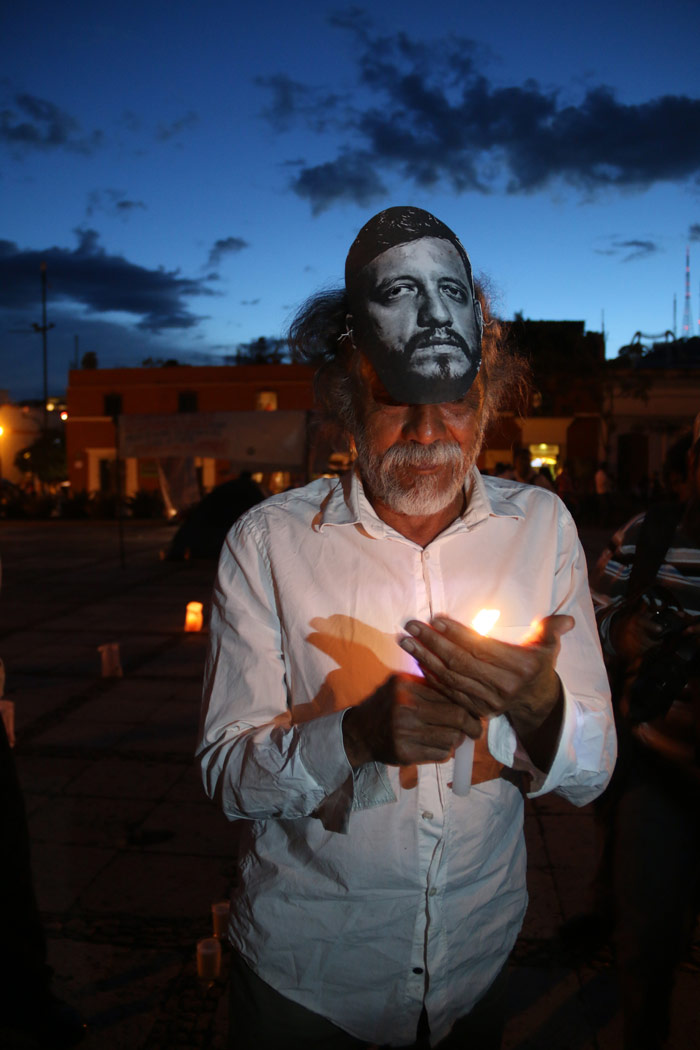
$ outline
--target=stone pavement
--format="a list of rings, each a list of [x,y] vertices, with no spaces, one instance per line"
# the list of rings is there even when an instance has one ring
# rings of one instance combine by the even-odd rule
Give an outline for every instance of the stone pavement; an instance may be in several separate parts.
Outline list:
[[[229,825],[204,795],[193,762],[206,634],[184,633],[185,605],[193,599],[208,605],[214,565],[162,562],[158,556],[173,531],[162,523],[130,522],[125,528],[122,566],[115,523],[1,523],[0,530],[3,584],[0,599],[0,652],[7,669],[7,694],[16,704],[17,742],[15,753],[29,815],[36,889],[47,931],[56,993],[80,1010],[89,1024],[84,1050],[195,1050],[224,1047],[226,1025],[225,958],[222,979],[207,983],[196,977],[195,942],[211,933],[210,904],[226,897],[233,875]],[[556,934],[561,921],[582,909],[593,864],[593,828],[590,807],[579,811],[552,796],[527,805],[530,907],[513,959],[511,1007],[504,1050],[616,1050],[621,1044],[612,960],[605,951],[586,965],[578,965],[561,950]],[[696,1025],[700,949],[678,975],[673,1046],[678,1050],[699,1050],[700,1040]],[[99,645],[119,644],[123,677],[102,678]],[[0,1047],[25,1050],[0,1028]],[[597,552],[605,537],[591,534],[588,549]]]

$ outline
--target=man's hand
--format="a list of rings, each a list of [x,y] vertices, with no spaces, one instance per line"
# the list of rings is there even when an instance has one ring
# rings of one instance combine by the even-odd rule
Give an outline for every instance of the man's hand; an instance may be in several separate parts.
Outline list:
[[[533,762],[543,771],[548,770],[556,750],[562,717],[562,697],[561,684],[554,668],[562,635],[573,628],[575,620],[571,616],[555,615],[541,621],[535,634],[522,645],[513,645],[488,637],[445,617],[437,617],[431,625],[411,620],[406,628],[411,636],[402,640],[401,645],[418,661],[426,676],[426,680],[447,699],[460,706],[472,717],[485,718],[506,714]]]
[[[481,734],[481,723],[464,706],[456,704],[422,678],[405,674],[394,674],[362,703],[348,710],[343,720],[343,737],[346,754],[353,769],[372,760],[399,766],[444,761],[451,757],[466,735],[476,738]]]

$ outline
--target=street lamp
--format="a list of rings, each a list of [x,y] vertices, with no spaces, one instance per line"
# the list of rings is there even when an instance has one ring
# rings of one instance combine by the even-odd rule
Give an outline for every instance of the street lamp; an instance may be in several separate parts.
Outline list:
[[[2,449],[0,443],[0,481],[2,481]],[[4,434],[4,427],[0,424],[0,439]]]
[[[47,366],[47,331],[55,327],[53,323],[47,323],[46,307],[47,270],[46,261],[42,261],[40,265],[42,296],[42,324],[33,323],[34,330],[42,335],[43,382],[43,431],[45,436],[48,430],[47,409],[48,389]]]

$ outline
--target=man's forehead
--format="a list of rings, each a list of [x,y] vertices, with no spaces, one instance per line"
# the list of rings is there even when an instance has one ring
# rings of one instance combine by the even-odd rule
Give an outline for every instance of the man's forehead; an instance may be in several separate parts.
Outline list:
[[[390,247],[366,264],[363,275],[371,285],[375,285],[395,273],[405,272],[416,276],[443,271],[446,276],[457,278],[467,286],[469,282],[468,275],[462,258],[453,244],[443,238],[425,237]]]

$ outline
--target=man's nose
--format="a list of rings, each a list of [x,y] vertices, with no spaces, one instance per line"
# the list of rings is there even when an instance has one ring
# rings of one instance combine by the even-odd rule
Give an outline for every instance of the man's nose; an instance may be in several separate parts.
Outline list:
[[[403,435],[406,440],[412,440],[422,444],[429,444],[445,438],[445,427],[440,406],[433,404],[419,404],[410,406],[409,414],[403,429]]]
[[[440,293],[438,288],[426,288],[421,298],[418,314],[418,323],[423,327],[444,327],[452,324],[452,315],[447,302]]]

